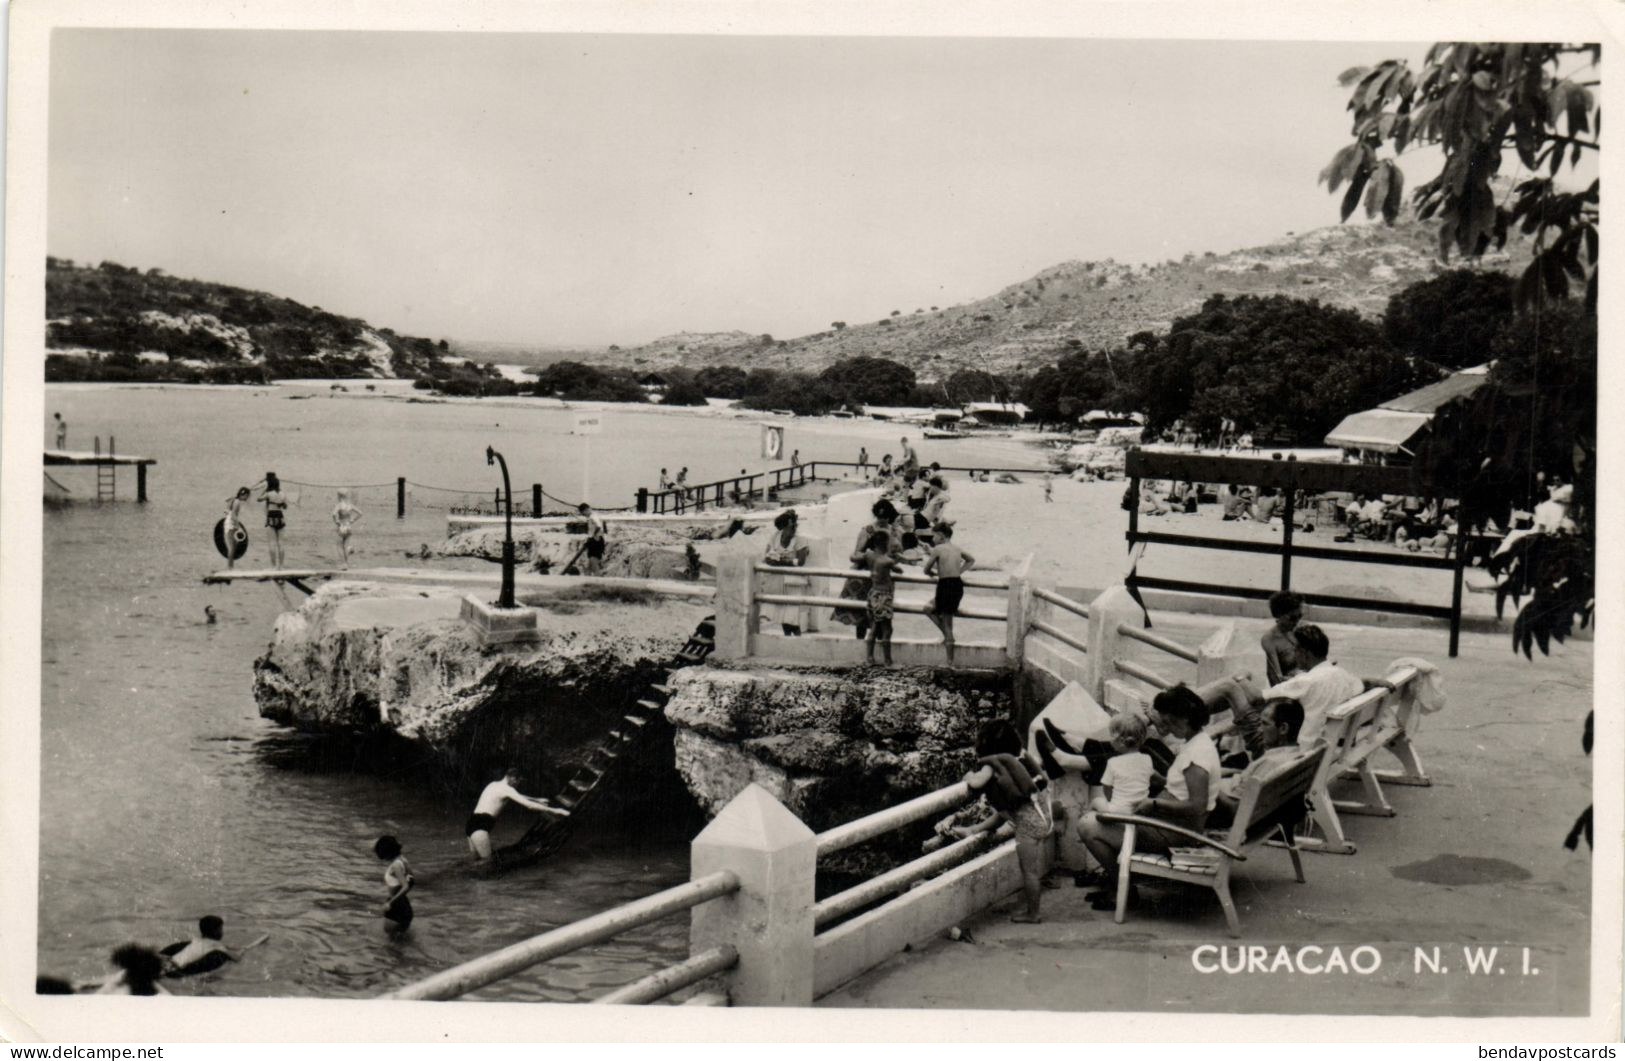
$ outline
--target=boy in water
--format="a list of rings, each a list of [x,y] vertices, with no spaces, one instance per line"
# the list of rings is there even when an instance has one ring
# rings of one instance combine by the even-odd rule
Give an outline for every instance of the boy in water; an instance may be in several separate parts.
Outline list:
[[[1274,685],[1297,672],[1297,646],[1291,635],[1303,618],[1303,602],[1301,597],[1289,591],[1279,591],[1269,597],[1269,606],[1274,623],[1260,639],[1266,660],[1267,684]]]
[[[239,961],[242,954],[268,940],[270,935],[263,935],[243,948],[240,952],[234,953],[223,944],[223,919],[215,915],[206,915],[198,921],[198,934],[182,948],[167,956],[165,971],[167,975],[183,975],[201,965],[207,964],[209,968],[215,968],[227,961]]]
[[[382,911],[391,931],[404,932],[410,925],[415,914],[407,895],[415,882],[408,863],[402,852],[402,847],[397,838],[391,835],[385,835],[376,840],[374,848],[375,854],[379,859],[389,862],[382,879],[391,892]]]
[[[336,527],[342,554],[342,566],[348,570],[350,558],[349,542],[354,524],[363,519],[363,513],[351,501],[348,489],[340,489],[337,493],[337,502],[331,514]]]
[[[952,523],[944,523],[937,528],[938,542],[933,548],[923,570],[926,575],[935,574],[938,578],[933,605],[927,616],[943,633],[947,661],[950,666],[954,664],[955,644],[953,629],[953,618],[963,598],[964,590],[962,575],[975,565],[975,558],[957,546],[953,539]]]
[[[476,860],[490,859],[492,852],[490,832],[495,823],[496,818],[510,802],[529,809],[562,817],[569,813],[546,800],[525,796],[515,787],[523,781],[518,769],[510,767],[505,770],[502,777],[489,783],[481,793],[474,811],[465,824],[465,832],[470,850]]]

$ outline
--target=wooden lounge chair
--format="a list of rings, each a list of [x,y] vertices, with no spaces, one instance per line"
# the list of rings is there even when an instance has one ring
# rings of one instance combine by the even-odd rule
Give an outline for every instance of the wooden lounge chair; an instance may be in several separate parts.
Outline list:
[[[1228,886],[1233,865],[1247,859],[1247,852],[1278,836],[1285,842],[1299,884],[1305,881],[1301,858],[1293,839],[1293,828],[1304,819],[1304,804],[1311,786],[1327,759],[1328,746],[1318,742],[1296,755],[1284,758],[1273,768],[1248,777],[1239,792],[1235,819],[1227,831],[1201,833],[1144,816],[1099,813],[1098,820],[1125,826],[1124,842],[1119,858],[1119,875],[1115,922],[1123,923],[1133,874],[1148,875],[1210,887],[1217,893],[1233,938],[1240,936],[1239,920]],[[1188,839],[1192,846],[1166,854],[1135,853],[1135,839],[1138,826],[1153,827]]]
[[[1357,846],[1345,836],[1338,813],[1390,817],[1396,813],[1383,792],[1383,783],[1425,787],[1431,785],[1410,737],[1417,725],[1421,711],[1417,695],[1418,671],[1404,666],[1387,675],[1395,691],[1373,688],[1333,708],[1328,715],[1324,735],[1332,754],[1315,778],[1309,794],[1312,811],[1309,824],[1320,830],[1320,837],[1301,837],[1298,845],[1305,850],[1352,855]],[[1347,778],[1361,781],[1363,799],[1334,799],[1329,790],[1332,782]],[[1384,749],[1399,761],[1400,771],[1378,771],[1371,765],[1372,756]]]

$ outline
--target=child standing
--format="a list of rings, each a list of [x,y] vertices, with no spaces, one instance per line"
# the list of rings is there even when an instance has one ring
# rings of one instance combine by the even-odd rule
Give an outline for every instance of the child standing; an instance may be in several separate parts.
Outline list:
[[[384,835],[376,841],[374,848],[377,858],[389,862],[382,879],[390,891],[383,913],[391,931],[403,932],[409,927],[415,914],[407,895],[413,886],[414,880],[398,839],[391,835]]]
[[[870,575],[867,615],[869,630],[866,641],[867,663],[873,666],[875,645],[878,640],[882,647],[885,665],[892,665],[891,640],[895,598],[894,574],[899,562],[889,554],[891,539],[886,532],[874,532],[866,546],[866,560]]]
[[[1277,684],[1297,672],[1297,647],[1291,635],[1303,618],[1304,605],[1301,597],[1289,591],[1280,591],[1269,597],[1269,607],[1274,623],[1261,638],[1261,646],[1265,654],[1268,685]]]
[[[971,790],[982,792],[995,814],[974,826],[953,828],[952,834],[961,838],[996,828],[1007,821],[1014,831],[1025,908],[1009,918],[1016,923],[1039,923],[1043,883],[1041,873],[1043,844],[1054,828],[1054,814],[1047,795],[1043,791],[1048,781],[1024,756],[1019,735],[1007,720],[996,720],[983,726],[976,739],[977,766],[963,778]]]
[[[349,542],[353,526],[363,518],[362,512],[352,503],[348,489],[340,489],[337,494],[337,502],[332,512],[332,518],[336,527],[342,554],[342,564],[345,569],[349,568],[350,555]]]
[[[1044,475],[1044,499],[1046,503],[1053,503],[1053,473],[1047,470]]]
[[[949,667],[954,664],[955,646],[953,620],[964,594],[963,574],[975,565],[975,558],[957,546],[953,540],[953,527],[951,523],[945,523],[936,528],[940,541],[932,550],[923,570],[926,575],[936,574],[938,580],[932,606],[926,617],[943,633],[946,657]]]
[[[1108,760],[1101,782],[1106,794],[1092,801],[1091,809],[1098,812],[1132,814],[1139,803],[1149,797],[1154,763],[1149,755],[1140,750],[1146,739],[1147,729],[1145,721],[1137,714],[1122,712],[1111,719],[1109,728],[1111,745],[1116,754]]]

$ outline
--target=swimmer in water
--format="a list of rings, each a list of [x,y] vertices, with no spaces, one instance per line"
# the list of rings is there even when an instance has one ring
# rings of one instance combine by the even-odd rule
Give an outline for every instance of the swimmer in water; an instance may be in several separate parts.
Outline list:
[[[198,920],[198,934],[183,945],[171,945],[177,948],[167,955],[165,975],[179,976],[194,972],[209,971],[229,961],[240,961],[242,955],[270,939],[269,934],[262,935],[235,953],[223,944],[223,919],[215,915],[207,915]]]
[[[205,622],[209,625],[213,625],[217,623],[217,614],[212,605],[206,605],[204,610],[205,614]]]
[[[120,946],[112,952],[110,962],[114,970],[113,975],[98,983],[76,985],[81,990],[95,989],[95,994],[146,996],[170,994],[157,982],[163,971],[163,959],[151,948],[131,943]]]
[[[523,780],[518,770],[511,767],[505,770],[502,777],[489,783],[481,793],[474,811],[465,824],[465,832],[470,850],[476,860],[483,861],[492,857],[492,847],[490,834],[497,817],[510,802],[532,810],[560,817],[568,816],[568,812],[547,800],[530,797],[518,792],[517,787]]]
[[[382,912],[392,932],[404,932],[410,925],[414,917],[414,911],[407,896],[415,882],[408,863],[402,852],[402,847],[398,839],[391,835],[384,835],[375,842],[374,850],[377,857],[389,863],[382,878],[390,893]]]
[[[337,494],[337,503],[332,511],[332,518],[336,527],[342,554],[342,564],[345,569],[349,568],[350,554],[349,540],[354,525],[364,518],[362,512],[352,503],[348,489],[340,489]]]

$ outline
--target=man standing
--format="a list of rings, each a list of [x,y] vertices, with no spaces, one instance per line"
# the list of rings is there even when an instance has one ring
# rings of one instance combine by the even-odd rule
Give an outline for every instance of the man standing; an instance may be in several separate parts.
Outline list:
[[[67,424],[59,411],[53,414],[56,422],[55,427],[55,448],[61,450],[66,448],[67,434]]]
[[[861,477],[867,477],[868,456],[866,447],[860,447],[858,458],[859,473]]]
[[[510,802],[531,810],[560,817],[568,816],[568,812],[543,799],[525,796],[516,789],[523,779],[516,768],[508,767],[500,779],[492,781],[483,790],[471,815],[465,824],[465,832],[469,848],[476,860],[486,860],[492,856],[491,831],[499,814]]]
[[[911,468],[918,470],[919,465],[918,456],[904,436],[900,441],[902,449],[901,466],[905,472]]]
[[[935,597],[927,618],[942,631],[947,660],[950,666],[954,664],[955,645],[953,629],[953,618],[963,598],[964,586],[962,575],[975,565],[974,557],[958,547],[953,540],[953,526],[949,523],[944,523],[935,528],[938,540],[923,568],[925,575],[937,574]]]
[[[607,540],[607,530],[603,520],[594,513],[587,502],[582,502],[578,507],[578,513],[587,520],[587,534],[583,549],[586,558],[583,568],[585,574],[591,576],[601,575]]]

